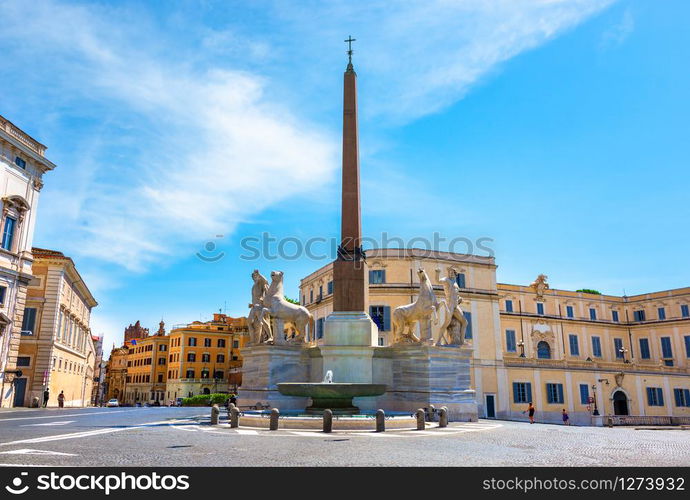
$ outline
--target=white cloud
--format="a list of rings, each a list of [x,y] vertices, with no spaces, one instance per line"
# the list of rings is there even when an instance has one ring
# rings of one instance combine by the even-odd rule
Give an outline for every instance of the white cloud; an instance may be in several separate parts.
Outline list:
[[[601,43],[601,48],[605,49],[620,46],[631,35],[635,28],[635,19],[629,7],[623,13],[621,19],[602,34]]]
[[[215,30],[190,24],[189,31],[199,33],[199,46],[207,52],[230,54],[222,61],[225,69],[209,64],[207,55],[195,59],[189,52],[173,53],[175,45],[141,7],[93,7],[50,0],[35,2],[8,1],[0,4],[0,44],[6,60],[33,61],[38,71],[26,79],[35,78],[54,108],[69,116],[85,117],[96,122],[88,136],[71,141],[85,147],[74,154],[74,165],[58,166],[72,179],[57,191],[48,178],[41,214],[48,238],[70,254],[110,261],[131,270],[143,270],[164,256],[175,256],[215,234],[230,234],[237,223],[286,198],[313,190],[333,179],[338,163],[338,139],[276,100],[272,91],[279,75],[300,83],[290,91],[305,94],[318,107],[320,94],[310,90],[323,84],[323,60],[332,58],[333,50],[343,50],[342,38],[352,30],[364,55],[356,55],[372,91],[366,99],[375,113],[397,121],[408,121],[444,108],[463,96],[469,88],[503,61],[543,43],[609,5],[614,0],[505,0],[494,2],[471,0],[397,1],[276,4],[270,14],[278,29],[241,37],[231,30]],[[247,60],[267,60],[264,73],[227,69],[247,66]],[[280,58],[271,51],[293,51],[293,58]]]

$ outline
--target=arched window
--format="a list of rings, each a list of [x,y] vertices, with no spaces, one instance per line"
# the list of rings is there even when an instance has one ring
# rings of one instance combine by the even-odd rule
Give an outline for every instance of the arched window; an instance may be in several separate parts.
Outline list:
[[[549,343],[545,341],[540,341],[537,345],[537,357],[540,359],[551,359],[551,355]]]

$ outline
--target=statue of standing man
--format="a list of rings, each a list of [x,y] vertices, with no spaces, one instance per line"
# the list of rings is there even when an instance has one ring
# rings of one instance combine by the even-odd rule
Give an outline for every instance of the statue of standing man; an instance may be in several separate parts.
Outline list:
[[[258,270],[253,270],[252,277],[254,284],[252,287],[252,299],[249,305],[250,309],[248,317],[248,326],[251,344],[269,343],[273,343],[273,337],[269,317],[269,311],[264,304],[264,300],[268,286],[268,282],[264,276],[262,276]]]
[[[449,268],[448,277],[444,277],[440,279],[444,289],[445,295],[445,315],[444,322],[441,329],[438,345],[442,345],[443,341],[447,345],[463,345],[465,342],[465,336],[468,322],[460,306],[462,299],[460,296],[460,289],[457,283],[457,273],[453,268]]]

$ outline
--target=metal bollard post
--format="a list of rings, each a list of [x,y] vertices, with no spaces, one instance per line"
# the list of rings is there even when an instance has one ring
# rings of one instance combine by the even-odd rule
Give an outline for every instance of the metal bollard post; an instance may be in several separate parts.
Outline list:
[[[384,432],[385,430],[385,414],[384,410],[380,409],[376,411],[376,432]]]
[[[439,418],[439,427],[447,427],[448,423],[448,410],[445,406],[440,409]]]
[[[239,417],[240,411],[234,406],[230,408],[230,427],[233,428],[237,428],[239,425]]]
[[[280,411],[276,408],[271,409],[270,420],[269,430],[278,430]]]
[[[214,404],[211,409],[211,416],[210,425],[218,425],[219,419],[220,410],[218,405]]]
[[[424,430],[425,428],[425,414],[424,410],[420,408],[415,413],[416,420],[417,424],[417,430]]]
[[[328,433],[332,432],[333,414],[331,410],[330,409],[326,409],[323,413],[323,431],[324,433]]]

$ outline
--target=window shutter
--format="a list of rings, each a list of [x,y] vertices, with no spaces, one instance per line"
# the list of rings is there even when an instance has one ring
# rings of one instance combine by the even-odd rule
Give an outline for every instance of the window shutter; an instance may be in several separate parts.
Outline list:
[[[465,337],[467,339],[471,339],[473,338],[472,327],[472,314],[469,312],[464,312],[464,315],[467,320],[467,327]]]
[[[684,406],[689,407],[690,407],[690,389],[683,389],[684,401]]]
[[[532,400],[531,383],[526,383],[526,388],[527,402],[531,402]]]
[[[369,283],[374,283],[374,272],[373,270],[369,270]]]
[[[676,407],[680,407],[683,406],[682,403],[682,394],[681,389],[674,388],[674,395],[675,403]]]
[[[648,386],[647,390],[648,406],[653,406],[653,397],[652,388],[649,388]]]
[[[658,405],[660,406],[664,406],[663,390],[661,388],[657,388]]]
[[[564,402],[563,391],[563,385],[561,384],[557,384],[558,400],[559,403],[563,403]]]
[[[391,310],[390,306],[384,306],[383,309],[383,326],[384,326],[383,330],[386,331],[390,331],[391,327],[391,314]]]
[[[518,403],[522,401],[519,401],[518,384],[517,382],[513,382],[513,395],[514,403]]]

